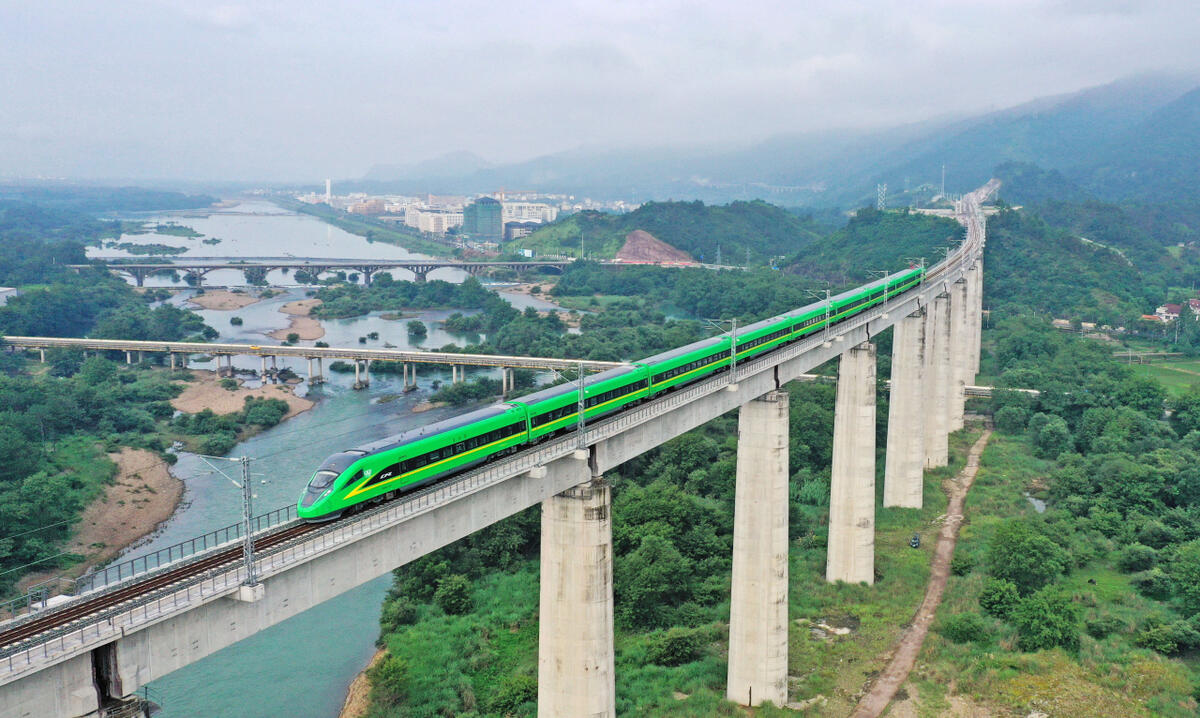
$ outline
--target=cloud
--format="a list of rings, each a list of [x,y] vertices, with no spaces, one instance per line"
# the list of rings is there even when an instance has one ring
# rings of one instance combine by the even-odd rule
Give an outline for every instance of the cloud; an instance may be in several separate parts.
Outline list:
[[[457,149],[505,162],[576,147],[748,142],[775,134],[842,126],[884,126],[1009,105],[1158,68],[1200,69],[1200,16],[1186,3],[1107,0],[937,0],[900,4],[872,0],[708,3],[631,0],[564,0],[557,3],[407,0],[396,4],[371,0],[207,3],[181,0],[138,0],[100,5],[44,0],[38,3],[0,3],[0,146],[9,172],[32,175],[57,170],[84,176],[162,176],[168,172],[215,179],[357,176],[376,163],[408,163]],[[16,139],[32,129],[38,128],[38,142],[23,148]]]

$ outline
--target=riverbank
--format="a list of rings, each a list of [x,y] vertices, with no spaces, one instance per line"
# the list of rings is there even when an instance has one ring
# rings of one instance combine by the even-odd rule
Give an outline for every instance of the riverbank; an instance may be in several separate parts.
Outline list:
[[[262,298],[244,293],[215,289],[213,290],[206,290],[203,294],[199,294],[189,298],[188,303],[205,309],[216,310],[233,310],[242,308],[260,302]]]
[[[346,698],[337,718],[361,718],[365,716],[370,706],[369,696],[371,687],[367,672],[387,655],[387,650],[380,649],[374,655],[366,667],[353,679],[348,689]]]
[[[116,464],[116,472],[111,485],[85,509],[75,527],[74,535],[62,551],[84,557],[81,562],[66,571],[56,570],[28,575],[19,584],[20,590],[57,576],[80,576],[92,567],[104,564],[132,545],[156,531],[160,525],[172,516],[182,499],[184,484],[170,473],[166,462],[152,451],[127,448],[107,455]]]
[[[297,334],[300,340],[310,341],[319,339],[325,336],[325,330],[320,321],[310,316],[311,310],[322,303],[320,299],[314,298],[289,302],[281,306],[279,312],[289,315],[290,319],[288,327],[269,332],[268,336],[285,342],[290,334]]]
[[[184,383],[185,389],[181,394],[170,401],[173,408],[186,413],[195,413],[208,408],[218,414],[226,414],[240,411],[244,408],[246,399],[252,397],[260,399],[271,398],[284,400],[288,405],[288,410],[282,419],[287,420],[312,408],[316,402],[309,399],[297,396],[290,385],[282,384],[273,385],[267,384],[254,388],[248,388],[240,384],[234,391],[220,386],[220,379],[214,371],[190,369],[195,380]]]

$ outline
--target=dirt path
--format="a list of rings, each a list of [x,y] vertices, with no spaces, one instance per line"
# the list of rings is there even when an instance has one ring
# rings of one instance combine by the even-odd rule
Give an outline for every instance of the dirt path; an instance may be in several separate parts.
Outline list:
[[[978,472],[980,458],[991,434],[991,429],[986,429],[970,449],[965,466],[950,484],[950,497],[946,519],[939,534],[933,558],[930,578],[924,598],[911,625],[902,635],[886,668],[878,677],[868,693],[860,701],[850,718],[878,718],[886,709],[899,688],[907,679],[919,653],[942,598],[950,572],[950,564],[962,520],[965,498]]]

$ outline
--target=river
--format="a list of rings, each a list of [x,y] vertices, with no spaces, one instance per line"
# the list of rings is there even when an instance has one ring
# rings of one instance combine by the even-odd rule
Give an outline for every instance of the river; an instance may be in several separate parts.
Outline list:
[[[378,611],[391,578],[385,575],[150,684],[150,690],[162,704],[164,718],[208,718],[212,716],[326,718],[338,715],[348,684],[369,660],[378,634]],[[373,375],[368,391],[352,390],[353,375],[331,373],[326,365],[327,384],[314,387],[296,386],[297,392],[318,400],[313,409],[237,445],[230,456],[250,456],[256,514],[294,502],[314,466],[331,453],[449,416],[458,410],[440,409],[414,414],[411,407],[428,398],[433,381],[447,381],[450,373],[421,369],[416,393],[402,394],[399,376]],[[121,241],[164,243],[192,248],[186,256],[283,256],[399,258],[420,256],[390,245],[372,243],[308,216],[291,213],[266,202],[250,201],[212,213],[167,213],[135,217],[152,223],[174,221],[223,241],[215,246],[173,236],[150,234],[124,236]],[[184,503],[156,536],[126,551],[127,556],[145,553],[238,521],[241,511],[241,491],[196,456],[183,453],[171,472],[185,483]],[[358,338],[378,331],[380,339],[367,341],[367,347],[411,347],[404,324],[414,316],[427,323],[430,335],[419,345],[437,347],[466,338],[447,334],[438,323],[449,311],[421,311],[399,321],[373,316],[325,321],[325,341],[333,346],[359,346]],[[288,326],[289,318],[277,310],[283,303],[305,297],[304,289],[290,289],[280,295],[234,311],[196,310],[221,334],[220,341],[262,344],[265,332]],[[501,292],[517,307],[551,308],[549,302],[525,295]],[[233,362],[239,368],[259,368],[257,357],[239,357]],[[306,362],[280,360],[306,378]],[[448,269],[442,278],[460,282],[464,274]],[[99,248],[92,253],[112,256],[123,252]],[[191,292],[183,292],[170,301],[183,304]],[[234,315],[243,318],[241,327],[229,323]],[[210,368],[216,365],[193,363],[193,368]],[[233,271],[231,284],[242,283]],[[212,284],[223,283],[213,272]]]

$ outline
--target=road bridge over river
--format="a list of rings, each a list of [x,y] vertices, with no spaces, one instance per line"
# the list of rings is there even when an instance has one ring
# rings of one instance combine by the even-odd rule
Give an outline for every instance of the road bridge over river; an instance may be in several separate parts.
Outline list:
[[[97,257],[88,265],[67,265],[76,270],[97,266],[103,266],[114,272],[127,274],[133,277],[137,286],[144,286],[145,278],[158,272],[182,272],[195,278],[195,284],[201,287],[205,275],[214,270],[240,270],[256,269],[264,271],[281,270],[303,271],[315,278],[330,272],[354,272],[362,276],[364,283],[369,285],[377,272],[392,269],[402,269],[412,273],[417,281],[426,281],[428,274],[437,269],[454,268],[475,276],[486,274],[497,269],[551,271],[560,273],[574,260],[534,261],[501,261],[471,262],[431,259],[342,259],[286,257],[225,257],[164,259],[133,262],[113,257]]]
[[[322,525],[284,521],[254,533],[254,553],[243,554],[237,541],[145,570],[67,598],[61,605],[0,624],[0,717],[92,715],[168,673],[528,507],[542,504],[538,701],[540,716],[614,716],[615,710],[612,571],[611,490],[603,475],[626,461],[725,412],[740,408],[736,484],[727,698],[746,705],[787,703],[788,615],[788,396],[782,387],[830,359],[840,358],[835,414],[826,580],[871,584],[874,580],[876,353],[873,337],[895,326],[883,497],[885,506],[921,507],[924,469],[947,465],[949,432],[962,428],[966,390],[978,372],[984,233],[981,203],[998,185],[995,181],[958,202],[957,218],[967,227],[966,240],[928,273],[923,284],[814,335],[759,356],[724,372],[587,426],[584,430],[540,444],[360,513]]]

